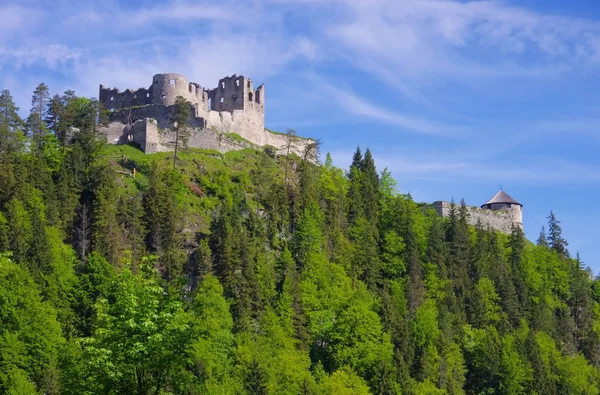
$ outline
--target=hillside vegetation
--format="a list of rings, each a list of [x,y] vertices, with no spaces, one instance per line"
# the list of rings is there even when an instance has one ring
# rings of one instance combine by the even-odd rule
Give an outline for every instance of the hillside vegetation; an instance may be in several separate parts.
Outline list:
[[[196,150],[182,150],[174,163],[172,153],[145,155],[134,146],[105,146],[92,132],[101,112],[95,102],[69,93],[51,98],[44,84],[35,89],[30,117],[22,121],[7,90],[0,95],[0,379],[0,393],[27,394],[597,394],[600,383],[600,280],[592,278],[578,257],[571,258],[557,218],[550,213],[547,234],[543,232],[534,246],[517,227],[507,236],[467,224],[465,203],[456,205],[447,220],[398,191],[388,170],[377,171],[371,152],[357,150],[347,173],[333,166],[329,157],[320,167],[291,156],[272,157],[261,151],[249,150],[226,153]]]

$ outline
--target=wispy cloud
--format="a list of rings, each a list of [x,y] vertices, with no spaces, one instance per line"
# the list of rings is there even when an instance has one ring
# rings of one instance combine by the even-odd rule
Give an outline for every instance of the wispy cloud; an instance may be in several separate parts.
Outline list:
[[[41,63],[48,68],[54,69],[58,66],[70,62],[77,61],[81,55],[81,51],[62,44],[54,44],[50,45],[37,47],[24,47],[13,49],[0,48],[0,67],[5,63],[10,62],[11,66],[18,68],[25,66],[29,66],[37,63]]]
[[[354,92],[349,88],[340,88],[327,83],[323,79],[313,76],[312,78],[317,89],[320,89],[339,105],[344,111],[355,116],[360,116],[395,125],[401,128],[401,130],[415,133],[422,133],[430,135],[445,135],[455,137],[463,137],[468,130],[466,127],[440,123],[435,122],[428,119],[404,114],[398,111],[386,109],[383,104],[374,104]]]

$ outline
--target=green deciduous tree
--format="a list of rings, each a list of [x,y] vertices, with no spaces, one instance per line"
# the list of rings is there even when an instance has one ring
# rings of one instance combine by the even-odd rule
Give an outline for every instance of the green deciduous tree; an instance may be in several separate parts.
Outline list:
[[[194,323],[193,316],[184,310],[184,304],[158,284],[151,259],[144,259],[141,265],[141,274],[134,275],[127,267],[116,277],[111,300],[100,299],[96,305],[97,315],[93,330],[93,336],[85,341],[84,348],[92,386],[87,391],[99,393],[120,393],[153,394],[173,388],[175,384],[172,380],[183,372],[192,351],[193,340],[198,337],[198,329]]]

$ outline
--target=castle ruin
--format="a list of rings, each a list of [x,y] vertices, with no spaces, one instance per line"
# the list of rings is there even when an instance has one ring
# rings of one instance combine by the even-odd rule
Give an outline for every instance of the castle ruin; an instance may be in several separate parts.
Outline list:
[[[141,88],[135,91],[128,89],[122,92],[115,88],[99,87],[99,101],[104,108],[108,110],[108,124],[99,130],[111,144],[125,144],[131,142],[137,143],[145,153],[173,151],[175,137],[173,120],[176,109],[176,98],[181,96],[190,103],[191,115],[189,121],[191,132],[187,147],[211,149],[223,152],[251,147],[263,147],[270,146],[280,153],[287,149],[287,136],[265,130],[264,114],[265,92],[264,83],[255,89],[252,80],[243,76],[234,75],[220,79],[216,88],[207,89],[194,82],[189,82],[184,75],[173,73],[155,74],[149,88]],[[307,146],[315,141],[296,137],[289,151],[302,156]]]
[[[491,229],[496,230],[502,233],[511,233],[513,227],[519,227],[523,230],[522,215],[522,204],[518,202],[502,190],[501,190],[484,204],[478,207],[467,206],[468,216],[467,222],[474,226],[480,225],[485,228],[489,227]],[[437,201],[432,204],[434,208],[442,217],[449,217],[452,203],[445,201]]]

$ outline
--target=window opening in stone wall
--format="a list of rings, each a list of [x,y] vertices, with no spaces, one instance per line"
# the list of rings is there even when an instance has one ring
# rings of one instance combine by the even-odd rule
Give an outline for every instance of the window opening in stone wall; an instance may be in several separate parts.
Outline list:
[[[146,96],[148,99],[150,97],[150,93],[147,93]]]
[[[162,99],[166,99],[167,97],[167,95],[166,94],[162,94],[161,97]]]
[[[110,101],[113,101],[114,99],[115,98],[111,96],[110,99]]]
[[[192,93],[193,87],[194,86],[190,84],[189,87],[189,93]]]
[[[136,99],[137,97],[136,93],[135,95],[134,93],[133,98]]]
[[[250,81],[247,81],[247,87],[250,88]]]
[[[208,110],[212,110],[212,99],[210,98],[208,98]]]
[[[239,87],[240,86],[239,81],[240,80],[236,80],[236,87]]]
[[[248,101],[251,101],[249,102],[253,101],[253,94],[254,93],[250,92],[248,94]]]
[[[220,99],[220,103],[224,103],[224,97],[221,97]]]
[[[174,79],[170,79],[169,83],[171,86],[175,86],[176,84],[176,80]]]
[[[236,100],[237,99],[237,95],[235,94],[233,94],[232,97],[233,100]]]
[[[256,92],[256,103],[259,103],[260,105],[260,90]]]
[[[220,87],[221,85],[221,89],[224,89],[225,87],[225,83],[223,82],[221,82]]]

